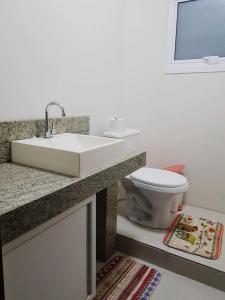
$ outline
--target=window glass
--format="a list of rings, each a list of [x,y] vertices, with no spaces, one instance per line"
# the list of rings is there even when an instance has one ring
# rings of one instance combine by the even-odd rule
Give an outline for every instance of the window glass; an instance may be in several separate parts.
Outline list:
[[[190,1],[178,3],[177,18],[176,46],[175,49],[175,60],[196,59],[202,58],[206,56],[216,56],[225,57],[225,0],[190,0]]]

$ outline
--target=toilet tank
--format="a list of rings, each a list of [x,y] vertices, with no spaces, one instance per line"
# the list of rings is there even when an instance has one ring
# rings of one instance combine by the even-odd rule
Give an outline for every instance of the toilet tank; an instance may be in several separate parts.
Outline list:
[[[126,128],[123,131],[119,132],[112,132],[108,131],[104,132],[104,136],[118,139],[124,139],[125,141],[126,153],[129,154],[133,154],[138,152],[141,150],[140,143],[140,131],[136,129]]]

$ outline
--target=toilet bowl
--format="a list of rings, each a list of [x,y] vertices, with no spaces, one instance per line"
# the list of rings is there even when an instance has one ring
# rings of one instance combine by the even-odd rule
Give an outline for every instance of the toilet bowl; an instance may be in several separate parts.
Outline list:
[[[179,174],[169,171],[158,169],[149,168],[145,167],[140,169],[129,175],[122,181],[124,187],[126,191],[126,213],[128,218],[132,221],[141,225],[153,228],[166,229],[169,227],[172,215],[171,212],[171,208],[175,203],[179,203],[182,199],[183,193],[187,191],[189,186],[186,178]]]

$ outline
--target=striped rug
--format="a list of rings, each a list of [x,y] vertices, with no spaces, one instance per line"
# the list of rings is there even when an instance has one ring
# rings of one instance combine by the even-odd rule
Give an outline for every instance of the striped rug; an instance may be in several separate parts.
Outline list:
[[[94,300],[101,300],[105,299],[110,300],[148,300],[157,286],[160,280],[161,274],[156,270],[145,265],[137,263],[130,259],[126,257],[120,256],[115,256],[98,272],[96,281],[97,287],[96,295]]]

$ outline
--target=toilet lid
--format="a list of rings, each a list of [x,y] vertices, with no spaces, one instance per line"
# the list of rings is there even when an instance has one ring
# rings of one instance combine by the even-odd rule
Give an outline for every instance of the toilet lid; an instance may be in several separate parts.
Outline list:
[[[142,168],[129,175],[131,176],[130,177],[130,178],[137,181],[147,184],[162,187],[166,187],[170,188],[184,186],[187,182],[186,178],[183,176],[179,174],[173,172],[160,169],[148,168]]]

